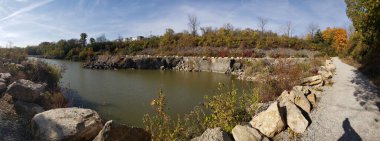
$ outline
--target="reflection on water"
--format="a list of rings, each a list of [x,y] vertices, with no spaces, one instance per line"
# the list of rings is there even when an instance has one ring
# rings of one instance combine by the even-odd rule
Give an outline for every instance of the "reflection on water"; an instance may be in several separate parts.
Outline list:
[[[112,119],[130,125],[142,127],[142,118],[144,113],[153,112],[148,102],[156,97],[160,89],[164,91],[167,101],[167,106],[171,115],[183,114],[188,112],[196,105],[202,102],[205,95],[213,95],[219,82],[228,85],[234,83],[237,88],[242,87],[245,82],[234,80],[234,77],[222,74],[205,72],[183,72],[171,71],[149,70],[93,70],[81,68],[81,63],[61,60],[50,60],[42,59],[48,63],[61,66],[64,65],[65,69],[61,83],[62,86],[67,87],[74,99],[74,105],[76,106],[94,109],[107,119]]]

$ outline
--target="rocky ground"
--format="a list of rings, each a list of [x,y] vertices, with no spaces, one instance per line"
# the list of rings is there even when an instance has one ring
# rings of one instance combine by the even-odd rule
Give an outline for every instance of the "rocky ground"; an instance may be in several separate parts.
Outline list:
[[[336,66],[336,75],[332,78],[333,83],[332,87],[325,87],[325,94],[321,96],[318,106],[311,115],[312,122],[308,129],[302,136],[301,140],[308,140],[312,141],[319,140],[327,141],[334,140],[363,140],[374,141],[380,139],[380,91],[366,78],[353,67],[343,63],[339,58],[333,58],[333,61]]]
[[[6,94],[1,98],[0,99],[0,140],[9,141],[26,141],[31,140],[31,134],[29,129],[30,125],[30,120],[18,114],[15,109],[13,104],[11,102],[11,96],[7,94]]]

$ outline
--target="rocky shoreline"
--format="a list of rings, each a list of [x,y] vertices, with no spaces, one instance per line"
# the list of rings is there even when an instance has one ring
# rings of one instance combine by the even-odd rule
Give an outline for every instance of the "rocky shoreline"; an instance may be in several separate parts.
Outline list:
[[[139,55],[135,56],[121,55],[101,55],[94,57],[87,62],[83,64],[83,68],[92,69],[109,69],[113,70],[122,69],[144,69],[167,70],[183,71],[194,72],[211,72],[228,74],[233,75],[237,75],[238,79],[249,80],[253,80],[252,76],[246,76],[244,73],[245,68],[249,65],[259,61],[265,61],[272,64],[274,63],[278,63],[279,60],[288,60],[296,62],[301,62],[310,60],[307,58],[254,58],[232,57],[193,57],[171,56],[161,56]]]
[[[270,107],[265,106],[264,110],[254,116],[250,122],[242,125],[236,125],[232,130],[232,136],[222,130],[219,127],[207,129],[201,136],[192,139],[192,141],[212,141],[216,140],[223,141],[270,141],[269,137],[275,140],[289,140],[291,139],[276,136],[281,133],[286,129],[287,129],[296,134],[302,134],[308,127],[312,121],[311,120],[309,115],[317,106],[317,101],[316,97],[322,95],[322,92],[317,90],[330,82],[336,67],[333,65],[331,60],[326,60],[325,65],[320,67],[317,75],[305,78],[304,78],[299,86],[294,86],[292,90],[288,91],[285,90],[277,99],[268,106]]]

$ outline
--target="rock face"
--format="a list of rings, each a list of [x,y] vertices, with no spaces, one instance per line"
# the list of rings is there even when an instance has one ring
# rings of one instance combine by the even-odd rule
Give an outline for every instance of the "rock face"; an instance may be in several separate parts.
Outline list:
[[[98,114],[94,111],[89,109],[75,108],[58,108],[60,109],[55,109],[43,112],[36,115],[32,118],[32,132],[36,140],[47,141],[75,141],[90,140],[94,138],[99,132],[102,128],[101,120]]]
[[[119,124],[111,120],[105,124],[103,128],[96,137],[93,141],[150,141],[151,139],[151,135],[143,129],[139,128],[135,128],[126,126],[121,124]]]
[[[44,111],[44,109],[40,106],[36,104],[32,103],[24,102],[20,101],[16,101],[14,104],[15,108],[18,113],[21,113],[29,117],[33,117],[35,115]]]
[[[263,137],[262,136],[257,130],[253,128],[246,125],[244,126],[240,125],[236,125],[232,130],[232,134],[235,140],[236,141],[261,141]]]
[[[266,111],[260,113],[251,120],[250,123],[252,126],[253,127],[257,129],[262,133],[268,137],[272,137],[283,130],[285,128],[285,124],[283,120],[281,113],[280,115],[280,110],[278,106],[278,102],[273,102]]]
[[[307,95],[307,98],[309,101],[313,106],[314,107],[316,107],[317,103],[316,105],[316,97],[315,93],[310,93],[312,94]]]
[[[306,129],[309,123],[307,119],[304,117],[302,113],[297,107],[294,103],[287,99],[282,99],[282,101],[280,103],[280,107],[285,107],[286,111],[286,118],[287,124],[294,132],[299,133],[303,133]]]
[[[208,129],[199,137],[197,137],[191,140],[192,141],[232,141],[231,137],[226,133],[227,132],[222,131],[220,127],[216,127],[218,128]]]
[[[8,88],[7,93],[8,93],[14,98],[21,101],[30,102],[34,102],[39,98],[40,94],[44,92],[45,90],[45,85],[39,84],[37,84],[33,82],[28,80],[21,79],[19,80],[18,80],[9,85]]]

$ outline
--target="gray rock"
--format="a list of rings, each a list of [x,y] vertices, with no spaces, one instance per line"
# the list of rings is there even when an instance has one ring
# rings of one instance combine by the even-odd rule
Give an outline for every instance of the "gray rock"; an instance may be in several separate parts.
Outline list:
[[[33,117],[35,115],[44,111],[44,109],[40,106],[36,104],[32,103],[24,102],[20,101],[16,101],[14,104],[15,110],[16,108],[17,113],[20,113],[29,117]]]
[[[21,101],[30,102],[34,102],[39,98],[40,94],[44,92],[45,90],[45,85],[39,84],[33,82],[28,80],[27,80],[22,79],[18,80],[9,85],[8,88],[7,93],[8,93],[14,98]]]
[[[199,137],[194,138],[190,141],[232,141],[231,137],[226,133],[227,132],[222,131],[220,127],[216,127],[218,128],[208,129]]]
[[[75,108],[57,108],[59,109],[54,109],[43,112],[36,115],[32,118],[32,132],[34,136],[35,140],[48,141],[73,141],[92,140],[99,132],[102,128],[101,120],[98,114],[94,111],[89,109]]]
[[[151,135],[143,129],[139,128],[129,127],[122,124],[119,124],[111,120],[107,122],[106,123],[103,128],[95,138],[93,141],[150,141],[151,139]]]
[[[259,131],[247,125],[244,126],[240,125],[236,125],[232,130],[232,134],[235,140],[236,141],[260,141],[262,140],[262,136]]]
[[[250,123],[252,126],[253,127],[257,129],[262,133],[268,137],[272,137],[283,130],[284,130],[285,126],[285,124],[280,112],[278,105],[278,104],[277,100],[276,102],[272,103],[266,111],[260,113],[251,120]]]

